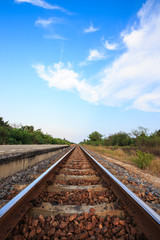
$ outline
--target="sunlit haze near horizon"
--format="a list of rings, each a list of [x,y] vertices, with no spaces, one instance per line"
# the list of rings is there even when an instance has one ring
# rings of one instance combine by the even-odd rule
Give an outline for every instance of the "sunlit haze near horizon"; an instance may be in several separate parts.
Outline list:
[[[55,137],[65,138],[77,143],[83,140],[93,131],[97,131],[106,136],[121,131],[130,132],[140,126],[147,128],[152,132],[160,128],[160,8],[160,2],[156,0],[128,0],[96,0],[92,1],[76,0],[67,1],[63,0],[1,0],[0,15],[1,32],[0,43],[0,116],[12,124],[32,125],[36,128]]]

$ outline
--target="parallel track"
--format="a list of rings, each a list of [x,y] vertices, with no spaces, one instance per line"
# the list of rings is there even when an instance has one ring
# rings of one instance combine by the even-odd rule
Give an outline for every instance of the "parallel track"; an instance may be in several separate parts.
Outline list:
[[[146,239],[159,239],[160,233],[160,217],[150,208],[126,187],[89,154],[81,147],[74,147],[44,173],[20,193],[0,210],[0,239],[64,239]],[[31,224],[36,221],[37,225]],[[56,225],[50,226],[54,223]]]

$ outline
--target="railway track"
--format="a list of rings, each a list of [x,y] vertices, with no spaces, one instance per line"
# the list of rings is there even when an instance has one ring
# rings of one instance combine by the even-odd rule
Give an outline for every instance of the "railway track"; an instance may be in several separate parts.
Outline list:
[[[0,239],[12,239],[16,240],[31,239],[60,239],[64,240],[69,239],[124,239],[132,240],[141,239],[153,239],[158,240],[160,237],[160,217],[135,195],[120,182],[99,163],[83,149],[78,146],[75,146],[59,160],[32,183],[8,203],[0,210]]]

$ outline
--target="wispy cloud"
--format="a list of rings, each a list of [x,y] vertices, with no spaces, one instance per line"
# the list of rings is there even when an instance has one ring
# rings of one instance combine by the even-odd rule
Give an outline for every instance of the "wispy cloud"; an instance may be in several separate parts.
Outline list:
[[[147,93],[141,96],[134,101],[134,103],[133,107],[138,109],[140,110],[154,112],[160,112],[160,87],[156,88],[152,91],[149,93]]]
[[[39,27],[47,28],[49,25],[54,24],[62,24],[64,23],[64,19],[60,18],[52,17],[53,18],[45,19],[38,19],[35,23],[36,26],[41,26]],[[54,30],[53,34],[44,35],[43,38],[50,39],[55,39],[64,40],[68,40],[68,39],[60,35],[55,33],[55,32]]]
[[[64,19],[53,17],[52,18],[44,19],[38,18],[40,19],[36,20],[35,25],[38,26],[47,27],[52,24],[59,24],[64,23],[63,20]]]
[[[99,61],[100,60],[104,60],[106,57],[103,52],[101,52],[96,49],[90,49],[88,57],[87,56],[86,60],[80,62],[79,65],[80,66],[86,66],[92,63],[93,62]]]
[[[51,39],[64,40],[68,40],[68,39],[60,35],[56,34],[51,34],[53,35],[45,35],[44,38],[47,39]]]
[[[91,23],[90,27],[84,30],[84,33],[90,33],[95,32],[99,30],[99,28],[94,28],[92,24]]]
[[[51,18],[47,19],[38,19],[35,23],[36,26],[48,27],[49,25],[53,23],[53,19]]]
[[[91,49],[89,53],[89,55],[87,59],[87,61],[96,61],[101,60],[105,58],[104,54],[100,52],[96,49]]]
[[[62,11],[66,12],[68,11],[63,8],[56,5],[52,5],[42,0],[15,0],[16,3],[23,3],[23,2],[32,4],[32,5],[44,8],[45,9],[51,9],[51,10],[53,9]]]
[[[72,70],[62,66],[61,64],[55,65],[55,63],[52,70],[51,66],[47,68],[43,65],[39,65],[35,66],[37,72],[40,77],[48,82],[50,87],[56,87],[60,89],[67,90],[76,89],[79,93],[80,97],[90,102],[103,104],[109,106],[117,106],[125,108],[133,108],[144,111],[160,112],[160,69],[159,65],[160,61],[160,43],[159,39],[160,33],[160,4],[158,1],[148,0],[143,6],[137,14],[138,22],[137,26],[132,26],[129,31],[124,31],[121,37],[123,43],[126,50],[120,57],[113,62],[111,66],[104,69],[97,75],[97,79],[100,82],[95,86],[88,84],[85,79],[81,80],[79,74]],[[98,56],[97,52],[90,52],[90,59],[93,60],[95,56]]]
[[[117,44],[113,43],[112,44],[110,43],[106,40],[104,44],[104,47],[109,50],[113,50],[117,49]]]

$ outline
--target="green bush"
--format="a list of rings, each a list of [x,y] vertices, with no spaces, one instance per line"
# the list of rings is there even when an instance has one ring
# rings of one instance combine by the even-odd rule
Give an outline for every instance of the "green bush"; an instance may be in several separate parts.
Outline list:
[[[136,152],[137,158],[135,158],[135,161],[138,167],[142,169],[146,169],[146,167],[148,167],[153,159],[153,155],[149,153],[143,152],[139,150]]]

